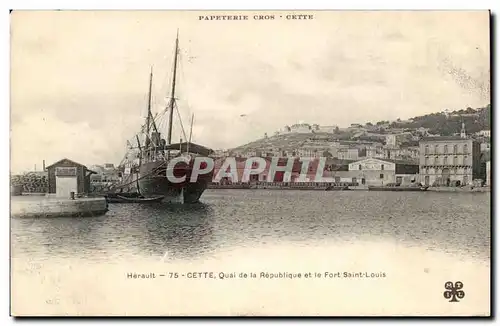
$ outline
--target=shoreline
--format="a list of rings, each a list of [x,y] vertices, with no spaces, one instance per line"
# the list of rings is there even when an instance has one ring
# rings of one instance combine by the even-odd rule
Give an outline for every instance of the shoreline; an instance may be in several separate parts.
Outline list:
[[[327,189],[327,187],[321,184],[317,186],[296,184],[288,185],[277,183],[262,183],[258,185],[247,183],[239,183],[235,184],[228,184],[224,185],[220,184],[212,184],[207,187],[207,189],[214,190],[220,189],[241,190],[285,190],[289,191],[298,190],[332,191],[369,191],[367,186],[355,186],[347,184],[335,185],[333,189]],[[469,193],[487,193],[491,192],[491,187],[488,186],[482,187],[464,186],[466,187],[430,187],[425,191],[432,192],[446,192]],[[376,191],[375,189],[370,191]]]

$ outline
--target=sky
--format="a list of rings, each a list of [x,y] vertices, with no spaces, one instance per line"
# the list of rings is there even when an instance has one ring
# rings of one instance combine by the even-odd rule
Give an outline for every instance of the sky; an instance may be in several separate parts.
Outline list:
[[[489,87],[489,13],[485,11],[384,12],[380,11],[329,11],[303,12],[315,16],[310,20],[286,20],[286,15],[293,12],[111,11],[14,11],[11,15],[11,169],[12,173],[40,168],[44,159],[49,165],[65,157],[86,165],[109,163],[118,164],[125,154],[127,139],[132,139],[144,121],[150,69],[153,68],[153,114],[165,110],[170,90],[175,38],[179,29],[180,61],[176,96],[184,128],[189,130],[190,116],[195,113],[192,141],[214,149],[235,147],[256,140],[281,128],[301,121],[313,124],[346,126],[350,124],[409,118],[446,109],[457,110],[469,107],[482,107],[490,102]],[[224,21],[199,20],[200,15],[248,15],[248,20]],[[253,20],[254,14],[276,15],[274,20]],[[177,115],[174,114],[174,141],[180,138]],[[166,133],[166,124],[161,124],[161,131]]]

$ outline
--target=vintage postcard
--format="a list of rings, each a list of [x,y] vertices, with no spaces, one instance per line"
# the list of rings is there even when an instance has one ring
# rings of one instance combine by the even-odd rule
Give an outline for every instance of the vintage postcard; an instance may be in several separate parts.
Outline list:
[[[11,11],[11,315],[16,316],[491,316],[491,193],[490,11]]]

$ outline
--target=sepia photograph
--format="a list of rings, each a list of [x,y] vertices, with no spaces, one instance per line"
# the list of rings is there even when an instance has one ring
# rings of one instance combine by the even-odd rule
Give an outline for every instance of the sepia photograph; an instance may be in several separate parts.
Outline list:
[[[10,315],[17,317],[46,316],[339,316],[449,316],[491,317],[491,136],[491,13],[487,10],[410,11],[258,10],[209,11],[191,10],[13,10],[10,16]]]

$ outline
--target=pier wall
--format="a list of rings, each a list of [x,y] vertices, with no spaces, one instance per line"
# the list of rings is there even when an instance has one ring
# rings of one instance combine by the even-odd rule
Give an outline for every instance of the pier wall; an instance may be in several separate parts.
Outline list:
[[[11,217],[59,217],[82,216],[94,216],[101,215],[107,212],[108,209],[106,200],[104,197],[94,198],[80,198],[76,200],[55,198],[51,196],[37,197],[39,196],[22,196],[18,197],[13,197],[11,201]]]

